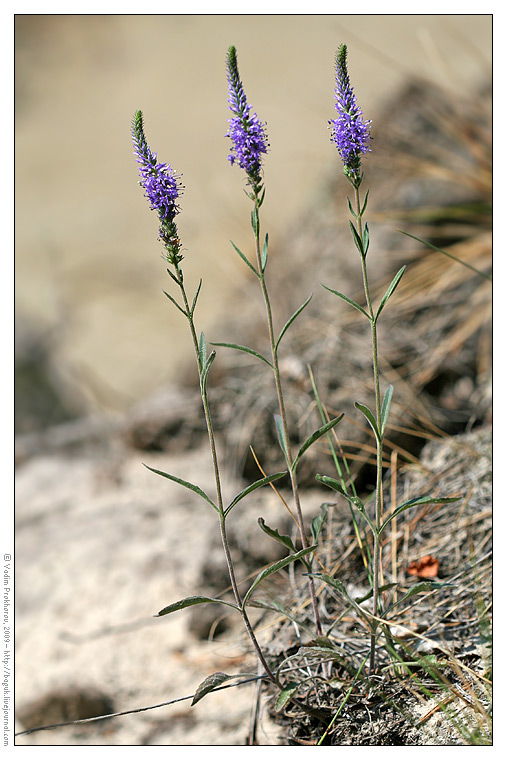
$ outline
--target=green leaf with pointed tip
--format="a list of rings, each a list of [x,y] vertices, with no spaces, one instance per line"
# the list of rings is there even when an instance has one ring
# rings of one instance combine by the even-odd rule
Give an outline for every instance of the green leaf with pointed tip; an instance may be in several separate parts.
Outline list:
[[[294,681],[289,681],[283,688],[278,695],[276,700],[275,707],[275,712],[280,712],[286,705],[290,701],[297,691],[299,687],[298,683]]]
[[[287,463],[289,466],[289,460],[288,447],[284,429],[282,417],[276,414],[274,416],[277,433],[279,442]]]
[[[203,332],[201,331],[198,344],[199,358],[200,367],[202,372],[206,364],[207,354],[207,350],[205,337]]]
[[[377,322],[379,316],[387,302],[387,301],[393,293],[400,281],[406,269],[406,266],[403,266],[398,272],[395,276],[391,282],[380,303],[379,307],[375,316],[375,322]]]
[[[338,417],[334,418],[325,424],[312,434],[302,445],[292,465],[292,470],[295,471],[298,463],[303,455],[311,445],[321,437],[327,433],[339,423],[343,419],[344,415],[343,413]]]
[[[393,393],[393,386],[389,385],[385,393],[383,401],[381,410],[380,431],[382,436],[384,435]]]
[[[349,224],[352,232],[354,241],[356,246],[360,252],[361,256],[364,256],[363,247],[363,243],[360,236],[352,222],[349,219]]]
[[[190,312],[192,316],[193,316],[197,302],[198,297],[201,289],[202,283],[202,279],[200,279],[199,284],[196,290],[196,292],[194,296],[192,306]]]
[[[163,290],[163,292],[166,296],[178,309],[183,315],[187,317],[187,315],[185,311],[170,294]]]
[[[360,211],[361,216],[363,215],[366,209],[368,200],[369,192],[369,190],[368,189],[365,195],[365,199],[362,207]]]
[[[259,219],[258,210],[256,206],[251,213],[251,225],[255,236],[257,237],[259,232]]]
[[[346,301],[348,303],[363,314],[370,322],[371,319],[367,312],[356,302],[352,299],[340,292],[330,288],[325,285],[322,285],[325,289]]]
[[[232,240],[230,242],[240,257],[254,273],[259,279],[261,277],[260,276],[257,270],[254,266],[242,252],[234,243]]]
[[[261,255],[261,268],[262,272],[264,272],[266,267],[268,254],[268,234],[266,233],[265,239],[262,250]]]
[[[423,581],[413,585],[402,597],[389,607],[384,613],[384,615],[389,612],[404,601],[415,595],[438,589],[445,587],[455,587],[455,584],[449,583],[443,583],[431,581]]]
[[[375,435],[379,442],[381,438],[374,415],[368,407],[358,402],[355,402],[355,406],[365,417],[369,423],[372,428]]]
[[[395,510],[380,527],[379,534],[380,535],[387,525],[398,515],[404,511],[413,507],[432,503],[437,504],[442,504],[455,502],[460,500],[463,497],[458,497],[417,497],[406,502],[397,507]]]
[[[308,573],[308,575],[324,582],[336,589],[350,604],[365,620],[369,620],[368,611],[362,608],[354,599],[350,597],[343,583],[337,579],[325,573]]]
[[[204,596],[197,595],[195,596],[190,596],[169,605],[158,612],[154,617],[159,617],[196,605],[207,603],[212,603],[223,604],[231,607],[237,610],[239,609],[235,604],[219,599],[212,598]]]
[[[298,560],[300,560],[308,554],[314,551],[317,547],[316,545],[312,545],[286,557],[271,565],[261,571],[246,593],[243,602],[243,609],[246,605],[249,598],[257,586],[266,578],[282,569],[288,565]]]
[[[249,485],[238,494],[228,506],[225,511],[226,516],[234,506],[246,496],[257,489],[273,482],[281,478],[287,474],[286,470],[260,479]]]
[[[347,195],[347,200],[350,213],[352,214],[355,219],[357,219],[357,215],[353,208],[349,197]]]
[[[200,381],[202,393],[205,394],[206,392],[208,375],[212,364],[216,356],[216,351],[212,351],[207,359],[202,371]]]
[[[218,509],[214,503],[201,488],[189,482],[164,472],[151,467],[145,464],[144,466],[151,471],[174,482],[179,484],[192,491],[200,496],[208,503],[218,512]]]
[[[367,253],[369,248],[369,231],[368,224],[367,222],[363,231],[363,241],[362,239],[364,255],[365,257]]]
[[[255,350],[245,346],[237,344],[232,343],[218,342],[212,342],[211,345],[219,347],[223,347],[235,349],[254,356],[264,362],[272,368],[273,366],[269,360]]]
[[[416,240],[424,245],[428,246],[434,250],[443,254],[466,267],[470,269],[485,279],[492,281],[491,276],[482,272],[471,265],[446,251],[435,246],[430,243],[401,230],[396,230],[403,234]]]
[[[326,521],[328,516],[329,504],[325,503],[321,505],[321,510],[320,514],[315,517],[312,521],[311,528],[312,536],[314,543],[317,543],[319,536]]]
[[[296,552],[297,550],[292,540],[289,536],[280,534],[277,529],[273,529],[267,526],[263,518],[259,516],[258,523],[261,528],[264,532],[275,540],[284,545],[292,552]]]
[[[257,674],[249,673],[241,673],[233,675],[228,675],[222,672],[216,672],[207,677],[198,687],[194,695],[191,706],[193,706],[209,693],[220,686],[227,681],[247,677],[253,677]]]
[[[299,315],[309,303],[313,295],[310,295],[307,299],[296,311],[290,318],[286,323],[281,331],[275,346],[275,351],[277,350],[280,343],[283,337],[288,329]]]

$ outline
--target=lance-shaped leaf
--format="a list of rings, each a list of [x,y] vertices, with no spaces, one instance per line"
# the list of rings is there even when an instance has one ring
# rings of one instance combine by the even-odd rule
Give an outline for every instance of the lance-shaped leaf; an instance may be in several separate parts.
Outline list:
[[[249,485],[238,494],[228,506],[225,511],[226,516],[234,506],[246,496],[259,488],[277,480],[287,475],[286,470],[260,479]]]
[[[454,587],[456,584],[448,583],[442,583],[431,581],[424,581],[415,584],[399,599],[388,608],[385,610],[384,615],[393,610],[397,606],[411,597],[421,593],[423,593],[445,587]]]
[[[401,230],[396,230],[407,236],[412,238],[436,251],[441,253],[475,272],[475,273],[488,280],[492,280],[491,276],[477,269],[468,263],[460,259],[447,251],[435,246],[434,245],[415,236]]]
[[[202,283],[202,279],[200,279],[199,284],[196,290],[196,292],[194,296],[192,305],[190,311],[191,316],[193,316],[196,306],[198,297],[201,289]]]
[[[363,242],[353,223],[349,220],[349,224],[351,229],[354,241],[355,244],[359,251],[362,257],[364,255]]]
[[[347,601],[365,620],[369,622],[369,615],[368,611],[364,609],[351,597],[349,595],[343,583],[337,579],[325,573],[308,573],[308,575],[322,581],[336,589]]]
[[[218,512],[219,511],[215,504],[209,497],[201,488],[196,485],[177,477],[151,467],[145,464],[144,466],[151,471],[174,482],[179,484],[192,491],[200,496],[208,503]]]
[[[232,675],[228,675],[222,672],[216,672],[207,677],[198,687],[194,694],[191,706],[193,706],[209,693],[217,688],[227,681],[239,678],[250,677],[255,677],[256,674],[250,673],[243,673]]]
[[[200,381],[202,393],[206,395],[207,381],[209,372],[212,364],[216,356],[216,351],[212,351],[209,356],[204,365],[201,374]]]
[[[273,366],[269,360],[255,350],[245,346],[233,343],[217,342],[212,342],[211,345],[219,347],[223,347],[235,349],[254,356],[267,364],[272,368]]]
[[[200,367],[202,372],[206,364],[207,354],[207,349],[205,337],[203,332],[201,332],[198,343],[198,348]]]
[[[373,414],[369,408],[365,405],[355,401],[355,406],[365,417],[369,423],[372,428],[375,435],[378,441],[381,441],[381,436],[377,424],[376,420]]]
[[[382,436],[384,435],[393,393],[393,386],[389,385],[385,393],[381,409],[380,430]]]
[[[316,545],[312,545],[286,557],[271,565],[261,571],[246,593],[243,602],[243,609],[246,605],[249,598],[257,586],[266,578],[282,569],[288,565],[296,561],[301,559],[311,552],[313,552],[317,547]]]
[[[263,246],[261,253],[261,268],[262,272],[264,272],[266,267],[268,254],[268,235],[266,232],[266,234]]]
[[[365,196],[364,202],[362,207],[360,211],[361,216],[363,215],[366,209],[368,200],[369,192],[369,190],[367,190]]]
[[[294,681],[289,681],[278,694],[275,705],[275,711],[280,712],[296,693],[299,687],[298,683]]]
[[[402,512],[413,507],[432,503],[437,504],[442,504],[455,502],[460,500],[463,497],[458,497],[417,497],[406,502],[397,507],[395,510],[386,520],[381,526],[379,530],[379,536],[387,525]]]
[[[187,317],[187,313],[186,312],[175,299],[175,298],[168,293],[164,290],[163,291],[163,292],[166,296],[178,309],[185,317]]]
[[[368,224],[367,222],[363,231],[363,241],[362,239],[364,255],[365,257],[367,253],[369,248],[369,239],[370,241]]]
[[[334,418],[325,424],[311,435],[302,445],[292,465],[292,470],[295,471],[298,463],[303,455],[310,446],[321,437],[327,433],[339,423],[343,419],[344,415],[343,413],[338,417]]]
[[[370,315],[356,302],[352,299],[340,292],[330,288],[325,285],[322,285],[325,289],[339,297],[351,305],[356,309],[362,313],[370,322],[371,320]]]
[[[393,279],[383,297],[380,303],[379,307],[375,316],[375,322],[378,320],[379,316],[386,304],[391,295],[392,295],[405,271],[406,267],[407,266],[403,266],[398,272]]]
[[[317,543],[318,538],[327,519],[329,507],[330,505],[324,502],[321,506],[321,510],[320,514],[315,517],[312,521],[311,528],[312,536],[314,543]]]
[[[275,414],[274,417],[277,434],[280,445],[285,457],[288,467],[289,465],[289,457],[288,446],[283,423],[282,416]]]
[[[280,534],[277,529],[273,529],[267,526],[263,518],[259,516],[258,523],[262,530],[268,535],[275,540],[284,545],[292,552],[296,552],[297,550],[292,540],[289,536]]]
[[[349,210],[352,215],[356,220],[357,218],[357,214],[353,208],[349,197],[347,195],[347,199]]]
[[[160,610],[154,617],[159,617],[196,605],[208,603],[213,603],[222,604],[233,608],[239,611],[239,609],[235,604],[219,599],[198,595],[190,596],[169,605]]]
[[[240,257],[254,273],[259,279],[261,277],[260,276],[257,270],[253,265],[237,246],[236,246],[232,240],[230,241],[233,247]]]
[[[281,331],[275,346],[275,351],[277,350],[280,343],[283,337],[288,329],[299,315],[309,303],[313,295],[310,295],[307,299],[296,311],[285,324]]]

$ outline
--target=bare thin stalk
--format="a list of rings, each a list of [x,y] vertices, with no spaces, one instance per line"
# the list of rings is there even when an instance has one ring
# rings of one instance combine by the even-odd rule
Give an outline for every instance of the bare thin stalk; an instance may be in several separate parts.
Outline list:
[[[382,486],[382,469],[383,435],[381,427],[381,403],[378,352],[377,326],[370,293],[366,263],[366,252],[361,256],[364,291],[370,319],[373,363],[377,428],[380,436],[376,440],[377,450],[375,508],[375,520],[376,532],[373,536],[374,549],[373,564],[373,607],[374,615],[379,615],[379,587],[380,565],[380,541],[379,532],[381,525]],[[359,238],[363,241],[362,216],[359,189],[356,185],[355,190],[356,208]],[[370,658],[370,673],[375,673],[376,623],[372,623]]]
[[[260,223],[257,223],[255,233],[255,247],[261,288],[266,311],[274,377],[279,408],[286,444],[287,462],[302,547],[307,549],[308,543],[305,533],[305,528],[296,473],[292,466],[293,462],[284,400],[278,361],[278,354],[274,332],[272,310],[264,273],[261,257],[260,234]],[[317,635],[322,635],[322,627],[318,610],[317,598],[313,578],[309,577],[308,581]],[[255,209],[258,215],[259,203],[258,192],[254,191],[254,197]]]

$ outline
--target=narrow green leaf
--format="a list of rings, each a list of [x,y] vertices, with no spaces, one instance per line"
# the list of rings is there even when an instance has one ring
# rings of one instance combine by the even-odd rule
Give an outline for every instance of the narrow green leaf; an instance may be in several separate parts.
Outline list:
[[[367,253],[369,246],[369,231],[368,224],[367,222],[363,231],[363,241],[362,239],[364,255],[365,257]]]
[[[201,289],[202,283],[202,279],[200,279],[196,292],[194,296],[192,306],[190,312],[193,317],[198,297]]]
[[[321,506],[321,510],[320,514],[315,517],[312,521],[311,528],[312,536],[314,543],[318,543],[318,538],[326,521],[328,516],[329,504],[323,503]]]
[[[447,256],[457,262],[473,271],[485,279],[492,281],[491,276],[482,272],[474,267],[468,263],[463,261],[457,257],[442,249],[435,246],[430,243],[401,230],[397,230],[398,232],[412,238],[436,251],[441,253]]]
[[[166,270],[169,275],[178,286],[179,287],[181,287],[181,283],[180,281],[172,271],[168,268]]]
[[[356,220],[357,220],[357,215],[353,208],[349,197],[347,195],[347,200],[350,213],[351,213]]]
[[[205,337],[203,332],[201,332],[198,343],[199,359],[200,367],[202,372],[206,364],[207,354],[207,349]]]
[[[246,593],[243,602],[243,608],[245,607],[249,598],[257,586],[266,578],[282,569],[288,565],[296,561],[301,559],[311,552],[313,552],[317,547],[316,545],[312,545],[293,554],[291,554],[275,563],[269,566],[259,573],[257,577]]]
[[[351,305],[356,309],[362,313],[370,322],[371,320],[370,315],[357,303],[352,299],[340,292],[330,288],[325,285],[322,285],[325,289],[341,298]]]
[[[280,334],[276,343],[275,350],[276,351],[283,337],[288,329],[299,315],[309,303],[313,295],[310,295],[307,299],[296,311],[285,324]]]
[[[308,573],[309,576],[314,577],[326,583],[336,589],[348,602],[365,620],[369,620],[369,616],[368,611],[362,608],[354,599],[350,597],[343,583],[337,579],[325,573]]]
[[[241,673],[233,675],[228,675],[222,672],[216,672],[207,677],[198,687],[194,695],[191,706],[193,706],[209,693],[217,688],[227,681],[250,676],[253,677],[257,674],[249,673]]]
[[[257,270],[253,265],[237,246],[236,246],[232,240],[230,241],[235,250],[241,258],[254,273],[259,279],[260,276]]]
[[[197,494],[202,498],[208,503],[218,512],[218,509],[214,503],[201,488],[187,481],[181,479],[177,477],[156,469],[149,466],[145,464],[144,466],[151,471],[157,474],[181,485]]]
[[[289,458],[288,447],[284,429],[282,417],[276,414],[274,416],[277,433],[279,442],[287,463],[289,467]]]
[[[182,308],[172,296],[164,290],[163,292],[166,296],[178,309],[183,315],[187,317],[186,311]]]
[[[273,529],[267,526],[263,518],[259,516],[258,523],[261,528],[264,532],[275,540],[284,545],[292,552],[296,552],[297,551],[292,540],[289,536],[280,534],[277,529]]]
[[[455,502],[460,500],[463,497],[421,497],[412,499],[404,503],[397,508],[380,527],[379,534],[380,535],[387,525],[402,512],[413,507],[432,503],[437,504],[442,504]]]
[[[304,454],[311,445],[337,425],[343,418],[344,414],[343,413],[338,417],[334,418],[325,424],[312,434],[302,445],[292,465],[292,470],[295,471],[297,465]]]
[[[185,608],[196,605],[207,603],[212,603],[223,604],[232,607],[237,610],[239,609],[235,604],[218,599],[198,595],[196,596],[190,596],[169,605],[158,612],[154,617],[160,617]]]
[[[243,352],[247,353],[256,357],[264,362],[272,368],[273,366],[271,362],[262,355],[253,349],[245,346],[231,343],[217,342],[212,342],[211,345],[219,347],[223,347],[235,349]]]
[[[277,697],[275,705],[275,711],[280,712],[286,705],[296,693],[299,687],[298,683],[294,681],[289,681],[280,692]]]
[[[266,233],[265,239],[262,250],[261,255],[261,268],[262,272],[264,272],[266,267],[268,254],[268,234]]]
[[[362,256],[364,256],[363,248],[363,244],[360,236],[355,227],[353,223],[349,220],[349,224],[353,235],[353,237],[355,244],[359,251]]]
[[[407,599],[420,593],[424,593],[429,591],[439,589],[445,587],[454,587],[456,584],[448,583],[443,583],[431,581],[423,581],[415,584],[399,599],[386,610],[385,609],[384,615],[386,614]]]
[[[380,441],[381,437],[378,428],[377,423],[373,414],[370,409],[366,406],[358,402],[355,402],[355,407],[360,411],[361,411],[369,423],[373,430],[378,441]]]
[[[388,417],[394,388],[392,385],[389,385],[385,393],[381,409],[380,430],[382,437],[384,434]]]
[[[368,200],[369,192],[369,190],[368,189],[365,195],[365,199],[362,207],[360,211],[361,216],[363,215],[366,209]]]
[[[259,231],[259,221],[258,210],[256,206],[251,213],[251,225],[254,233],[257,238]]]
[[[286,471],[267,476],[262,478],[249,485],[238,494],[228,506],[225,511],[226,516],[234,506],[246,496],[257,489],[277,480],[281,478],[287,474]]]
[[[375,316],[375,322],[377,321],[379,316],[391,295],[392,295],[405,271],[406,267],[407,266],[403,266],[398,272],[393,279],[388,288],[381,301],[379,307]]]
[[[201,390],[204,395],[206,392],[208,375],[212,364],[216,356],[216,351],[212,351],[207,359],[201,374],[200,382],[201,386]]]

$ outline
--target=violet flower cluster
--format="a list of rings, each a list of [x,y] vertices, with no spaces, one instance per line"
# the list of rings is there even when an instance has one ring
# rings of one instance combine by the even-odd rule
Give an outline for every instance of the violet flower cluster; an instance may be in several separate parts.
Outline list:
[[[347,46],[342,43],[337,52],[335,61],[336,69],[335,107],[340,117],[329,122],[333,133],[331,139],[337,147],[344,165],[344,172],[354,184],[360,181],[361,154],[371,151],[369,144],[371,139],[370,132],[370,120],[364,121],[362,109],[358,106],[349,78],[347,67]]]
[[[227,62],[227,75],[229,86],[229,95],[228,99],[229,107],[234,116],[229,120],[229,130],[226,136],[232,140],[231,153],[228,158],[232,165],[236,162],[246,171],[250,183],[255,187],[260,187],[261,155],[267,153],[268,144],[265,129],[265,124],[260,121],[256,113],[250,114],[251,105],[248,104],[242,83],[239,76],[235,46],[231,46],[228,51]]]
[[[145,191],[145,197],[149,200],[151,209],[157,211],[160,222],[159,235],[168,253],[168,262],[177,263],[182,257],[179,252],[181,246],[174,220],[180,209],[176,202],[183,189],[179,182],[179,178],[169,164],[157,162],[157,154],[152,152],[147,142],[144,132],[143,113],[139,110],[135,113],[132,123],[132,136],[136,160],[139,165],[140,184]]]

